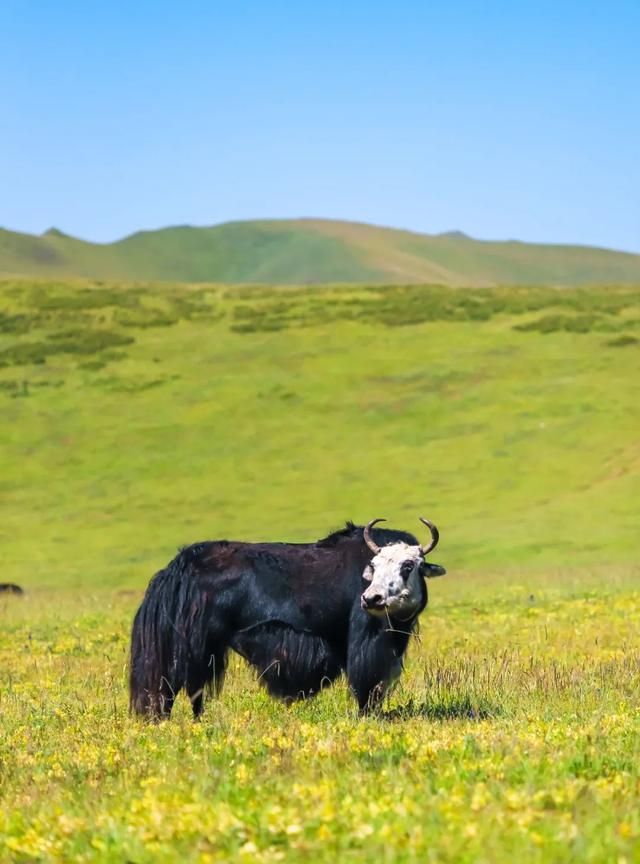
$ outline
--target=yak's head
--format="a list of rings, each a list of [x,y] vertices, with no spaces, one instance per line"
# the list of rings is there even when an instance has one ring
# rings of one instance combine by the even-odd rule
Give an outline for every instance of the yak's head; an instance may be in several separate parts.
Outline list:
[[[438,543],[439,533],[435,525],[420,516],[420,521],[428,527],[431,533],[431,541],[428,546],[410,545],[404,542],[397,542],[381,547],[374,542],[370,533],[372,527],[383,519],[372,520],[364,529],[364,541],[373,553],[373,558],[363,572],[363,579],[370,583],[361,596],[361,607],[369,613],[378,616],[392,616],[400,620],[408,620],[416,616],[425,607],[427,600],[427,591],[425,579],[446,574],[445,568],[439,565],[427,563],[424,558]]]

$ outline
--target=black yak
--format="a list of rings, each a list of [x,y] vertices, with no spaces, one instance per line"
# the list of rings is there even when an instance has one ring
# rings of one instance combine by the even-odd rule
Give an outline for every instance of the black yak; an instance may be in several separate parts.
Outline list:
[[[443,575],[444,567],[423,560],[440,539],[435,525],[421,518],[432,534],[428,547],[406,532],[376,528],[377,518],[364,527],[351,524],[315,543],[303,544],[214,541],[195,544],[182,549],[167,567],[153,576],[133,623],[130,671],[130,702],[132,711],[152,718],[169,717],[177,693],[185,687],[196,718],[202,713],[205,688],[221,690],[229,648],[239,653],[258,671],[260,681],[273,696],[289,700],[312,696],[344,672],[363,713],[376,707],[402,668],[403,657],[418,617],[428,600],[425,577]]]
[[[17,595],[23,595],[24,591],[19,585],[12,583],[0,583],[0,593],[5,593]]]

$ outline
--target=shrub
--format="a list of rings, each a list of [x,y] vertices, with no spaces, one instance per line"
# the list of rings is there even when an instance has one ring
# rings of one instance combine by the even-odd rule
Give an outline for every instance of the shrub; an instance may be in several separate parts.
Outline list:
[[[625,334],[609,341],[606,344],[611,347],[624,347],[632,345],[640,344],[640,340],[636,337],[629,334]]]
[[[0,352],[0,367],[19,365],[44,364],[49,356],[63,353],[85,355],[97,353],[105,349],[133,343],[135,340],[131,337],[120,333],[100,330],[92,331],[69,331],[58,334],[52,334],[47,342],[31,342],[14,345]]]

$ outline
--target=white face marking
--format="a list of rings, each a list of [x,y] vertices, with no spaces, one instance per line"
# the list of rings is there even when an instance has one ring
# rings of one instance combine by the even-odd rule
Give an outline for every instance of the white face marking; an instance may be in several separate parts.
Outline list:
[[[426,594],[426,587],[419,568],[423,562],[420,546],[410,546],[405,543],[397,543],[382,548],[374,557],[362,576],[370,583],[362,595],[361,602],[364,609],[371,614],[381,616],[391,615],[401,619],[408,619],[417,613]]]

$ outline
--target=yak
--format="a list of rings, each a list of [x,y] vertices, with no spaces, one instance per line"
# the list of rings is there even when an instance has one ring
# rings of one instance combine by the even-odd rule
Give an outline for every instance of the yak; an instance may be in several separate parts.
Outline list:
[[[24,591],[19,585],[12,583],[0,583],[0,593],[3,593],[17,595],[23,595]]]
[[[185,688],[196,720],[203,711],[205,691],[220,693],[230,648],[247,660],[271,695],[289,701],[313,696],[345,672],[362,714],[375,709],[402,669],[403,657],[419,616],[429,600],[425,578],[445,574],[445,568],[423,560],[439,541],[439,531],[429,520],[419,517],[432,536],[425,547],[411,533],[373,527],[384,519],[374,519],[363,527],[347,522],[345,527],[314,543],[301,544],[210,541],[187,546],[151,580],[133,622],[130,664],[130,704],[132,712],[153,719],[168,718],[179,690]]]

